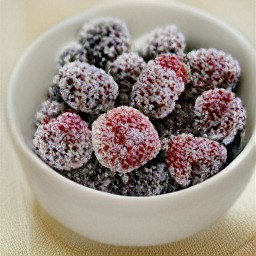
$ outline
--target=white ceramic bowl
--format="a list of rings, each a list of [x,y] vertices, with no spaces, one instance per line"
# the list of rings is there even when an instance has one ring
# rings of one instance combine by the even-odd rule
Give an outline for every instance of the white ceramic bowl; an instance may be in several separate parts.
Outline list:
[[[8,117],[13,138],[22,164],[28,180],[41,206],[53,217],[65,226],[78,233],[89,238],[105,243],[117,245],[140,246],[162,244],[182,239],[205,228],[221,216],[233,204],[245,187],[252,173],[255,162],[255,122],[256,96],[254,51],[250,44],[237,32],[217,19],[188,6],[177,3],[167,3],[147,1],[127,1],[108,4],[90,10],[62,22],[39,37],[29,48],[16,66],[11,79],[8,92]],[[239,94],[246,106],[248,117],[246,136],[247,145],[237,158],[227,167],[217,175],[200,184],[178,192],[152,197],[126,197],[106,193],[87,188],[71,181],[58,174],[40,160],[31,150],[31,142],[33,134],[33,117],[40,104],[43,100],[49,84],[55,72],[55,56],[60,47],[71,40],[84,22],[93,17],[99,16],[116,16],[126,21],[133,39],[157,26],[170,23],[176,24],[185,34],[189,45],[193,47],[215,47],[230,53],[239,60],[242,68],[242,79],[239,90]]]

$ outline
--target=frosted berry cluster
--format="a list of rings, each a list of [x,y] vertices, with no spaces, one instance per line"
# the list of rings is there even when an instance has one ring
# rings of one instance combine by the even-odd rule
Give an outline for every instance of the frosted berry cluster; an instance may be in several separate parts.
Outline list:
[[[164,68],[152,61],[148,63],[147,67],[143,69],[136,83],[133,87],[131,98],[134,105],[142,112],[146,115],[150,116],[156,119],[166,117],[174,108],[176,102],[183,91],[185,86],[181,78],[176,75],[175,71],[168,69]]]
[[[125,196],[155,196],[180,190],[202,182],[216,174],[229,164],[241,151],[245,143],[244,136],[246,121],[246,111],[240,98],[232,91],[238,86],[241,72],[239,62],[228,53],[214,48],[203,48],[186,51],[186,38],[176,25],[170,24],[155,29],[132,42],[125,22],[116,18],[107,17],[94,19],[86,22],[78,32],[76,40],[70,42],[60,49],[56,63],[57,71],[48,89],[47,97],[43,102],[35,116],[34,121],[36,130],[33,139],[33,150],[43,161],[60,174],[75,182],[93,189]]]
[[[190,51],[187,56],[188,63],[191,69],[192,77],[192,82],[193,86],[197,87],[201,87],[205,89],[218,88],[229,88],[234,89],[238,83],[240,76],[240,66],[237,60],[232,57],[231,55],[219,50],[212,48],[207,49],[201,48],[201,49]]]
[[[200,176],[202,181],[218,172],[224,164],[226,160],[227,156],[227,151],[225,147],[221,145],[217,142],[201,137],[195,137],[190,134],[180,134],[182,135],[172,136],[168,142],[166,156],[166,161],[167,167],[171,175],[175,180],[179,184],[183,187],[189,186],[193,176]]]
[[[243,130],[245,123],[246,117],[246,113],[241,101],[240,98],[236,97],[235,94],[224,89],[213,89],[205,92],[196,99],[195,105],[195,109],[196,123],[199,130],[202,135],[211,139],[223,142],[225,145],[229,144],[234,141],[235,136],[239,130]]]
[[[129,172],[143,165],[156,156],[160,150],[161,144],[157,132],[152,124],[147,117],[143,115],[140,111],[130,107],[123,106],[110,110],[105,114],[100,116],[92,125],[92,141],[96,156],[100,163],[113,171],[124,172]]]
[[[39,126],[34,135],[33,144],[35,152],[48,164],[52,167],[61,170],[71,170],[80,167],[86,163],[87,163],[90,158],[92,153],[92,149],[91,132],[86,124],[78,115],[71,113],[65,113],[57,117],[52,119],[47,123]]]
[[[143,45],[139,51],[140,53],[146,61],[156,58],[159,55],[163,53],[174,53],[178,55],[182,55],[185,49],[186,45],[185,37],[183,33],[181,32],[177,26],[172,24],[173,25],[168,25],[154,29],[153,31],[146,35],[145,36],[145,41]]]

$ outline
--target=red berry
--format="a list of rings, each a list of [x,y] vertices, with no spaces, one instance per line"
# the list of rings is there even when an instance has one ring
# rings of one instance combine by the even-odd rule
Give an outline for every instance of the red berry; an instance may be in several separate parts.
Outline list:
[[[102,165],[114,171],[123,172],[129,172],[143,165],[155,157],[158,153],[161,147],[157,132],[147,117],[137,110],[131,107],[122,106],[111,110],[99,117],[92,125],[92,139],[96,157]]]
[[[166,161],[167,167],[171,175],[177,183],[181,185],[182,187],[186,187],[190,185],[192,179],[195,175],[200,176],[202,180],[203,180],[213,175],[219,171],[225,162],[227,157],[227,152],[225,147],[221,145],[217,142],[210,140],[206,138],[198,137],[194,137],[189,134],[183,134],[174,136],[168,141],[166,157]]]
[[[86,123],[77,115],[73,113],[66,112],[58,117],[52,119],[47,123],[39,126],[34,135],[33,142],[33,146],[35,151],[38,156],[50,166],[59,170],[69,170],[81,167],[91,158],[92,151],[91,132],[88,127]]]
[[[231,143],[238,131],[243,129],[245,125],[246,117],[246,112],[239,97],[235,97],[235,94],[224,89],[213,89],[204,92],[203,94],[196,99],[195,107],[196,123],[200,132],[204,136],[214,140],[220,141],[227,145]]]
[[[189,75],[188,66],[182,61],[182,57],[175,54],[169,53],[165,53],[167,54],[163,54],[155,58],[155,60],[154,60],[156,64],[162,66],[163,68],[170,69],[174,71],[178,77],[180,77],[185,84],[188,83]]]
[[[131,98],[134,105],[142,112],[146,115],[157,119],[165,117],[172,112],[178,99],[180,95],[183,91],[185,86],[181,79],[177,77],[176,73],[172,70],[164,68],[161,66],[156,64],[152,61],[150,61],[145,69],[143,69],[137,81],[133,87]]]
[[[238,61],[231,56],[231,55],[219,50],[213,48],[207,49],[202,48],[200,49],[191,51],[187,55],[188,65],[190,66],[192,78],[191,81],[194,87],[199,87],[207,89],[216,88],[235,88],[239,80],[240,76],[240,67]]]

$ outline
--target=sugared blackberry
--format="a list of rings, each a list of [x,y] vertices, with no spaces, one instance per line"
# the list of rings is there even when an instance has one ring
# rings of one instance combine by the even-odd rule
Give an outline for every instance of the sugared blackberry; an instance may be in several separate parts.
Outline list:
[[[145,40],[140,49],[138,49],[139,52],[142,57],[147,61],[154,59],[159,55],[163,53],[174,53],[178,55],[183,55],[186,46],[185,37],[184,35],[179,29],[176,25],[165,25],[167,26],[160,27],[155,29],[145,36]]]
[[[131,52],[132,53],[125,53],[121,55],[112,63],[111,64],[109,68],[109,73],[114,79],[118,85],[119,87],[119,95],[117,99],[118,103],[115,104],[122,105],[129,105],[132,87],[137,80],[142,70],[146,65],[146,64],[142,58],[140,57],[135,53]]]
[[[92,114],[103,112],[114,107],[115,100],[118,94],[118,86],[111,76],[107,75],[104,70],[100,69],[86,63],[77,62],[73,62],[65,65],[60,69],[54,79],[54,83],[58,85],[60,93],[64,101],[75,110],[87,113],[94,113]]]
[[[107,64],[114,61],[118,56],[130,50],[130,36],[126,24],[122,21],[115,18],[106,17],[104,18],[97,18],[93,20],[86,22],[79,32],[78,37],[79,41],[83,46],[87,53],[88,62],[100,68],[106,69]]]
[[[88,62],[87,57],[87,53],[83,46],[79,43],[75,41],[72,41],[67,45],[62,48],[59,54],[58,59],[58,67],[60,68],[64,66],[65,64],[76,61],[84,62]]]

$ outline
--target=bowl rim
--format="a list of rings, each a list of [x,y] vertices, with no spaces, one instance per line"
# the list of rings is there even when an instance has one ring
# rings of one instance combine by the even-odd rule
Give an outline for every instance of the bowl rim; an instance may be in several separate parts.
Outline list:
[[[231,33],[243,43],[248,50],[255,54],[254,48],[243,35],[231,26],[213,15],[184,3],[176,2],[168,2],[161,0],[156,2],[152,0],[131,0],[128,2],[121,2],[117,0],[113,0],[105,3],[102,3],[87,9],[84,11],[73,15],[57,23],[38,36],[27,48],[19,59],[11,74],[7,90],[7,120],[11,137],[13,142],[21,152],[25,155],[46,174],[50,176],[58,182],[64,184],[74,190],[79,190],[83,193],[92,193],[92,195],[108,200],[119,200],[128,202],[132,202],[136,201],[140,202],[145,201],[152,202],[150,201],[170,199],[174,197],[177,198],[185,196],[189,193],[195,192],[201,190],[228,175],[232,170],[235,165],[244,160],[249,153],[255,148],[256,134],[256,120],[253,124],[252,134],[244,148],[236,158],[227,166],[218,173],[212,177],[199,184],[194,185],[185,189],[169,193],[159,195],[147,196],[129,196],[119,195],[90,188],[70,180],[55,171],[40,159],[29,147],[22,138],[22,132],[16,128],[15,112],[12,107],[13,103],[13,98],[12,96],[16,86],[16,78],[21,68],[32,50],[37,47],[38,43],[50,36],[61,28],[66,26],[71,23],[75,23],[89,15],[94,16],[107,9],[129,6],[144,5],[148,5],[166,8],[182,9],[183,11],[198,15],[220,26]]]

